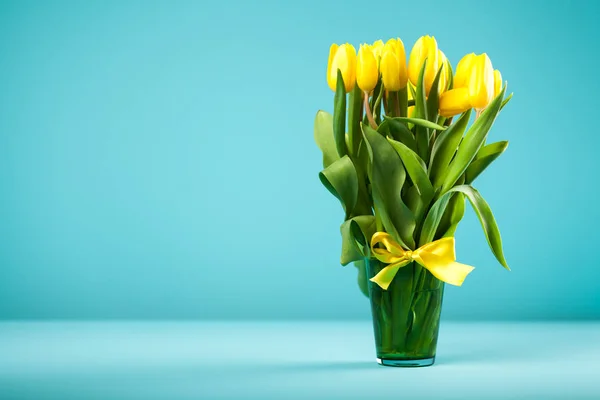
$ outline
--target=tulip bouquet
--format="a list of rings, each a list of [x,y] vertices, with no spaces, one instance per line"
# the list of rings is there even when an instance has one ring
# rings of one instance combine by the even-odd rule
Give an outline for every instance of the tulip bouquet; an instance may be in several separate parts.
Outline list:
[[[473,267],[455,262],[454,233],[465,212],[465,199],[469,200],[479,219],[491,250],[501,265],[508,269],[497,224],[488,204],[472,184],[475,180],[508,146],[506,141],[487,143],[488,133],[496,117],[513,95],[506,96],[500,72],[494,69],[488,55],[467,54],[459,61],[455,71],[433,37],[423,36],[414,44],[407,64],[404,45],[400,38],[360,45],[358,55],[351,44],[331,45],[327,73],[327,83],[335,93],[333,115],[321,110],[317,113],[314,129],[315,140],[323,154],[323,169],[319,175],[321,182],[341,202],[345,215],[340,229],[342,238],[341,265],[353,262],[358,269],[358,283],[362,292],[370,298],[373,316],[378,361],[385,365],[430,365],[434,362],[444,282],[460,286]]]

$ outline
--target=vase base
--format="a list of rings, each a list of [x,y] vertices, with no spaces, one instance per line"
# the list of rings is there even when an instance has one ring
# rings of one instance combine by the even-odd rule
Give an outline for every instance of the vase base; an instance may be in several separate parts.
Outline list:
[[[421,367],[430,366],[434,364],[435,360],[435,355],[434,357],[422,359],[387,359],[377,358],[377,363],[384,366],[397,367]]]

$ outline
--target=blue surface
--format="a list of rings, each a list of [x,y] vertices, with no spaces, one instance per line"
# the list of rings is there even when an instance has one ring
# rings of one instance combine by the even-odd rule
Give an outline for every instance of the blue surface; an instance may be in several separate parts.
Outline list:
[[[361,399],[390,398],[538,400],[543,399],[600,399],[600,342],[600,323],[561,324],[555,323],[442,323],[436,364],[431,367],[406,369],[380,366],[375,363],[374,346],[370,321],[359,322],[185,323],[80,323],[0,323],[0,398],[9,400],[86,399],[94,400],[131,399]]]
[[[453,319],[599,318],[600,314],[597,255],[599,209],[596,205],[600,138],[595,127],[600,82],[597,70],[600,47],[597,2],[527,1],[482,2],[478,1],[378,1],[376,7],[359,1],[248,2],[244,1],[4,1],[0,3],[0,318],[369,318],[368,305],[355,286],[355,269],[338,266],[342,212],[336,200],[322,188],[317,178],[321,157],[311,135],[316,109],[332,109],[332,95],[324,79],[330,42],[358,42],[400,36],[409,48],[420,34],[433,34],[454,64],[467,52],[487,52],[516,95],[493,129],[490,140],[510,139],[508,151],[477,183],[499,220],[511,274],[495,263],[471,210],[456,234],[459,261],[477,266],[462,289],[448,289],[444,314]],[[241,241],[233,250],[226,247],[229,237]]]

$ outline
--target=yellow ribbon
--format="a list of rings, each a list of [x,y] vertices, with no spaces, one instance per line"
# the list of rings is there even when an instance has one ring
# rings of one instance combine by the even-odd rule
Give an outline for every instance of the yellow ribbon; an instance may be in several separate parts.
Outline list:
[[[474,268],[474,267],[456,262],[455,249],[455,242],[453,237],[444,238],[428,243],[413,251],[404,249],[388,234],[384,232],[376,232],[371,239],[371,248],[374,255],[381,263],[389,264],[370,280],[379,285],[382,289],[386,290],[400,268],[409,264],[410,262],[415,261],[431,272],[437,278],[452,285],[461,286],[465,278]],[[384,248],[375,247],[378,244],[382,244]]]

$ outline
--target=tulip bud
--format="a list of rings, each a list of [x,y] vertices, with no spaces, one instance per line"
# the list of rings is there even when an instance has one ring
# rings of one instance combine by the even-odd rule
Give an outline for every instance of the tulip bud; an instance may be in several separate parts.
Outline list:
[[[438,85],[438,93],[440,94],[445,91],[447,86],[450,73],[450,65],[448,60],[444,53],[440,50],[438,50],[438,55],[440,62],[440,67],[443,69],[440,75],[440,79]]]
[[[494,98],[498,96],[502,89],[502,76],[499,70],[494,70]]]
[[[343,44],[339,46],[336,44],[332,44],[330,48],[329,58],[327,72],[327,81],[330,88],[335,92],[337,80],[337,71],[340,70],[343,78],[346,92],[350,92],[354,87],[356,79],[356,50],[351,44]]]
[[[419,74],[425,60],[427,59],[427,64],[424,73],[424,82],[426,93],[428,95],[440,65],[437,43],[434,37],[427,36],[423,36],[417,40],[410,53],[408,69],[408,76],[412,84],[416,86],[418,82]]]
[[[357,83],[360,89],[368,93],[369,93],[376,87],[379,77],[378,64],[371,46],[365,44],[360,46],[358,53],[356,73],[356,77]]]
[[[403,42],[399,39],[391,39],[383,46],[380,68],[381,69],[382,79],[385,89],[389,91],[397,91],[406,87],[407,82],[406,57]]]
[[[473,62],[476,56],[473,52],[464,56],[459,62],[457,66],[453,81],[453,88],[460,88],[467,87],[470,75],[472,68]]]
[[[493,99],[500,93],[502,84],[502,79],[499,71],[494,71],[490,60],[487,54],[476,55],[472,53],[464,56],[458,64],[454,78],[454,88],[440,96],[439,106],[440,110],[440,115],[447,117],[459,114],[471,108],[475,108],[479,110],[486,108]]]
[[[469,93],[472,107],[476,109],[483,109],[494,99],[494,70],[491,62],[487,54],[483,53],[473,59],[473,63],[469,81],[468,83]]]
[[[384,44],[382,40],[376,40],[371,47],[373,51],[375,57],[379,65],[381,58],[384,46]]]
[[[444,117],[448,118],[461,113],[471,108],[471,105],[468,88],[457,88],[445,92],[440,95],[439,102],[439,114]]]

